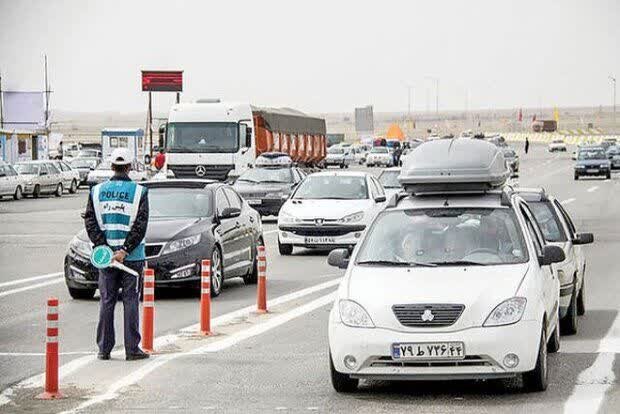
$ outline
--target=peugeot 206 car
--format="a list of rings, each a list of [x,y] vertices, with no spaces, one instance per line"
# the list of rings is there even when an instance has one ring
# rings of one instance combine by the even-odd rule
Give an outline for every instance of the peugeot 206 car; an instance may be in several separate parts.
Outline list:
[[[577,180],[581,177],[588,176],[603,176],[609,180],[611,177],[611,163],[602,147],[581,147],[578,152],[577,156],[577,160],[574,167],[574,180]]]
[[[337,166],[341,168],[348,168],[351,163],[354,159],[351,153],[351,148],[338,145],[327,148],[327,153],[325,158],[323,161],[323,165],[326,167],[333,166]]]
[[[153,181],[144,183],[149,193],[149,223],[146,236],[146,254],[149,267],[155,270],[155,286],[159,288],[190,288],[199,289],[201,260],[211,259],[211,296],[217,296],[221,293],[223,280],[235,277],[242,277],[246,283],[257,283],[257,246],[263,244],[262,226],[259,214],[254,210],[228,185],[205,180],[179,180]],[[90,263],[92,246],[84,229],[75,236],[69,245],[64,264],[65,279],[70,295],[77,299],[92,298],[97,287],[98,272]]]
[[[296,186],[301,182],[306,175],[302,170],[294,166],[290,157],[285,153],[266,153],[257,158],[254,167],[246,170],[234,183],[234,187],[241,196],[256,210],[263,216],[273,215],[277,216],[282,206]]]
[[[95,185],[109,180],[114,174],[110,160],[107,160],[100,163],[95,169],[88,172],[86,180],[87,185],[91,188]],[[138,161],[134,160],[131,165],[131,169],[128,174],[131,179],[138,182],[146,181],[148,177],[148,173],[144,165]]]
[[[558,316],[559,284],[552,267],[565,258],[561,247],[547,244],[527,203],[503,184],[510,176],[500,149],[485,141],[466,139],[432,141],[419,148],[403,168],[400,180],[408,194],[396,195],[370,225],[355,250],[335,249],[327,257],[330,264],[346,270],[329,317],[328,329],[331,379],[336,392],[356,391],[359,379],[394,380],[429,380],[486,379],[522,377],[524,386],[530,390],[545,390],[548,383],[547,352],[557,352],[560,344]]]
[[[324,248],[347,247],[354,246],[359,240],[367,225],[377,212],[384,207],[386,199],[383,187],[373,175],[362,172],[322,172],[308,175],[283,206],[278,217],[278,243],[280,255],[291,255],[294,247]]]
[[[78,171],[80,178],[80,185],[87,183],[87,178],[89,173],[95,169],[100,163],[100,159],[96,158],[76,158],[71,160],[70,164],[72,168]]]
[[[578,316],[584,315],[586,310],[585,305],[586,301],[585,282],[586,260],[581,245],[593,243],[594,237],[592,233],[578,233],[570,216],[559,201],[546,193],[544,189],[538,188],[520,188],[515,190],[526,200],[538,223],[547,242],[561,247],[564,251],[566,259],[554,268],[560,283],[560,305],[559,309],[562,333],[570,335],[578,333]]]
[[[391,167],[393,164],[393,157],[391,151],[387,147],[381,146],[374,146],[370,151],[366,159],[366,165],[369,167],[378,166]]]

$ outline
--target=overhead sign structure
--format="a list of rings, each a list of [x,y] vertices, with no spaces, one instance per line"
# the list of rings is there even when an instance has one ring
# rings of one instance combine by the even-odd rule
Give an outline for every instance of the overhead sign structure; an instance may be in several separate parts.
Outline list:
[[[182,92],[183,88],[183,71],[156,71],[142,70],[142,91],[151,92]]]

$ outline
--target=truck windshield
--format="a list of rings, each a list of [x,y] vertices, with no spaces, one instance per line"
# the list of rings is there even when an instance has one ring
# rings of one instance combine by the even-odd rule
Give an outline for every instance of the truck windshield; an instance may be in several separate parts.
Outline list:
[[[223,122],[193,123],[169,123],[168,128],[166,150],[171,153],[181,153],[185,152],[194,153],[233,153],[237,152],[239,146],[238,131],[238,123]]]

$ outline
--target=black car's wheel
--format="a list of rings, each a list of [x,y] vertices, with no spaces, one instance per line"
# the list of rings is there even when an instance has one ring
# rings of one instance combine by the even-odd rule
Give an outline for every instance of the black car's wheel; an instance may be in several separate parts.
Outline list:
[[[611,172],[608,172],[606,175],[606,179],[611,179]]]
[[[577,313],[580,317],[581,316],[585,315],[586,311],[586,300],[585,296],[586,292],[585,287],[585,271],[584,273],[582,283],[577,299]]]
[[[574,180],[578,180],[579,179],[579,175],[575,174],[574,176]]]
[[[78,185],[75,179],[71,183],[69,190],[69,193],[73,194],[77,192]]]
[[[578,328],[577,307],[578,307],[577,300],[577,293],[576,286],[571,294],[570,304],[566,315],[561,321],[561,326],[562,334],[567,335],[573,335],[577,333]]]
[[[33,191],[33,197],[35,198],[39,198],[41,196],[41,192],[40,185],[36,184]]]
[[[55,194],[54,192],[55,197],[61,197],[63,194],[63,187],[62,183],[59,183],[56,188]]]
[[[249,274],[243,277],[245,284],[251,285],[249,284],[256,284],[258,279],[258,249],[257,251],[258,246],[264,246],[264,242],[260,239],[254,249],[254,256],[252,268]]]
[[[13,196],[14,200],[20,200],[23,198],[23,194],[21,186],[17,186],[17,187]]]
[[[214,247],[211,259],[211,297],[216,297],[220,295],[222,289],[223,279],[224,274],[223,269],[222,257],[220,249],[218,247]]]
[[[96,289],[80,289],[68,287],[68,290],[70,295],[73,299],[84,300],[93,299]]]
[[[340,164],[339,168],[340,166],[340,169],[344,169],[345,168],[345,164]]]
[[[280,243],[279,239],[278,241],[278,248],[280,255],[282,255],[287,256],[292,254],[293,250],[293,246],[290,244],[286,244]]]
[[[539,346],[537,361],[534,370],[522,374],[523,380],[523,386],[526,391],[535,392],[546,391],[548,384],[548,372],[547,359],[546,328],[545,324],[543,324]]]
[[[335,369],[332,358],[331,353],[329,359],[330,365],[330,373],[332,385],[335,391],[339,393],[351,393],[356,391],[359,383],[358,379],[351,378],[349,375],[340,373]]]

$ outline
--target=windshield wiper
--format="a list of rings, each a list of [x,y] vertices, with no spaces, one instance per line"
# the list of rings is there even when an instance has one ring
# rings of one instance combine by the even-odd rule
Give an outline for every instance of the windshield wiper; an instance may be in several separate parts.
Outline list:
[[[406,262],[386,260],[369,260],[365,261],[361,261],[356,264],[362,265],[366,264],[369,265],[379,265],[392,266],[411,267],[415,266],[432,267],[436,267],[437,265],[433,263],[417,262]]]
[[[467,265],[482,266],[486,266],[489,264],[479,262],[464,260],[458,260],[460,261],[440,262],[430,262],[436,266],[454,266]]]
[[[174,153],[177,152],[182,152],[195,153],[196,151],[192,149],[185,147],[174,147],[168,149],[168,152]]]

